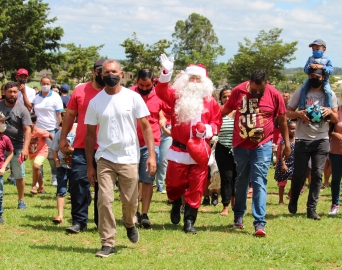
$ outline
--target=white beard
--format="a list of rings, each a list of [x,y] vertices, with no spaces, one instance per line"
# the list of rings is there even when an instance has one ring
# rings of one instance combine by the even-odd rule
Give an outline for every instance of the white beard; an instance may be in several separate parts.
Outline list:
[[[177,125],[182,124],[182,123],[187,124],[194,120],[199,119],[203,111],[204,107],[203,102],[203,98],[211,96],[214,89],[214,87],[210,79],[206,78],[201,78],[202,82],[198,83],[189,82],[189,75],[184,74],[175,81],[173,88],[177,90],[175,93],[177,98],[175,106],[175,110]]]

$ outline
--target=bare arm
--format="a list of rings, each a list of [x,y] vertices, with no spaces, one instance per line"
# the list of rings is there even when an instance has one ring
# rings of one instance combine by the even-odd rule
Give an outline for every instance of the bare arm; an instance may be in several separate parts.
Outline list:
[[[291,153],[291,149],[289,140],[289,136],[287,123],[287,119],[285,114],[282,114],[278,116],[278,122],[280,131],[283,139],[285,143],[285,148],[283,152],[282,150],[282,157],[283,159],[287,159],[290,155]]]
[[[57,126],[59,127],[60,124],[62,120],[61,113],[62,112],[56,112],[57,120]]]
[[[21,152],[21,156],[23,161],[25,161],[28,157],[29,150],[28,152],[28,150],[31,138],[31,126],[23,126],[24,134],[24,143],[23,148]]]
[[[87,163],[87,175],[89,183],[93,186],[95,186],[95,182],[97,182],[96,172],[94,166],[93,167],[94,159],[94,151],[96,136],[96,131],[97,125],[89,125],[88,123],[87,127],[87,131],[85,139],[85,151]]]
[[[154,145],[154,139],[152,129],[146,116],[142,118],[139,118],[138,121],[140,125],[144,139],[145,142],[148,150],[148,158],[146,164],[146,171],[149,171],[149,176],[151,176],[155,173],[156,169],[156,159]]]
[[[234,110],[230,108],[229,108],[224,105],[222,105],[221,108],[221,112],[222,116],[224,116],[228,114]]]
[[[25,84],[21,84],[19,88],[19,89],[22,94],[25,107],[27,108],[29,112],[32,110],[33,106],[32,104],[28,99],[26,91],[26,87]]]
[[[0,176],[3,176],[5,172],[5,170],[7,166],[13,157],[14,155],[13,151],[9,151],[11,152],[7,152],[7,157],[4,163],[3,164],[3,165],[0,169]]]
[[[61,165],[58,155],[56,151],[52,150],[53,158],[56,164],[56,167],[61,167]]]
[[[286,117],[290,119],[295,119],[300,118],[306,122],[310,122],[309,118],[306,115],[306,111],[304,110],[298,111],[294,111],[296,110],[291,107],[289,105],[286,113]]]
[[[60,138],[59,147],[59,148],[62,153],[66,153],[67,150],[70,145],[69,144],[66,138],[68,134],[72,128],[73,124],[74,123],[77,111],[75,110],[67,109],[66,113],[64,117],[62,129]]]

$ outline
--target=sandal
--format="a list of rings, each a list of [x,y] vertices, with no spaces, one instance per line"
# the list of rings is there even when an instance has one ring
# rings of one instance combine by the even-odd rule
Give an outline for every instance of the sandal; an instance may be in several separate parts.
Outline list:
[[[36,188],[37,187],[32,187],[32,189],[30,191],[31,194],[36,195],[38,192]]]
[[[46,193],[45,189],[42,189],[38,188],[37,191],[38,194],[46,194]]]
[[[63,221],[61,217],[58,216],[56,217],[52,220],[53,223],[58,224],[62,223]]]

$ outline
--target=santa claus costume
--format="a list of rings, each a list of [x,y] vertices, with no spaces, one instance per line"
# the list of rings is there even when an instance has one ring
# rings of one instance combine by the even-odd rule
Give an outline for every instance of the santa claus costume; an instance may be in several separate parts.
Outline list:
[[[168,165],[166,175],[166,187],[168,198],[173,200],[173,204],[170,216],[172,224],[178,224],[181,218],[180,214],[181,200],[183,194],[186,202],[184,216],[184,231],[188,233],[196,233],[194,226],[204,189],[206,185],[208,170],[207,164],[202,163],[209,161],[210,150],[207,146],[212,136],[218,133],[222,124],[222,119],[220,107],[212,95],[214,88],[212,81],[207,76],[207,72],[203,65],[192,65],[186,68],[185,73],[179,77],[171,87],[168,86],[171,79],[173,70],[173,62],[169,61],[165,55],[161,55],[161,61],[163,70],[159,78],[159,82],[156,88],[156,92],[160,99],[170,106],[172,113],[171,120],[172,128],[171,132],[173,141],[171,146],[167,153]],[[203,143],[201,146],[194,146],[194,142],[199,137]],[[192,143],[193,150],[202,153],[189,155],[189,151]],[[201,159],[202,164],[198,164]]]

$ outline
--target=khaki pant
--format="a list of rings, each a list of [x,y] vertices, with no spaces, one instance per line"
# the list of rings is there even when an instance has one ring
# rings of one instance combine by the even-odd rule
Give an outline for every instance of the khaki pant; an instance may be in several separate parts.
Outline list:
[[[102,245],[103,246],[114,247],[114,237],[116,230],[116,223],[112,208],[112,204],[114,200],[114,187],[117,180],[118,180],[120,193],[120,198],[122,202],[122,220],[125,227],[130,228],[135,226],[135,215],[138,203],[138,164],[117,164],[102,158],[97,163],[97,177],[99,190],[98,191],[98,202],[97,204],[98,208],[99,222],[98,227]]]

